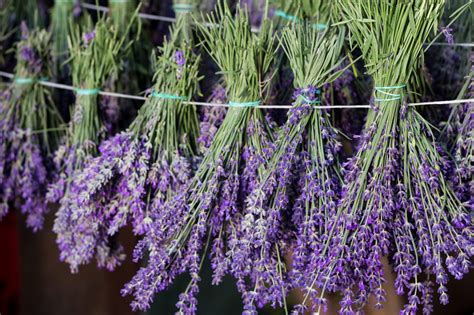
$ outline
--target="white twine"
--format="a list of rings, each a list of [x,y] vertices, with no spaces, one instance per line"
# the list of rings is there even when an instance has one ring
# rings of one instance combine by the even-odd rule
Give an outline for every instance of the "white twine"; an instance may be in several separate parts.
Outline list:
[[[164,16],[148,14],[146,13],[138,13],[138,17],[145,19],[165,22],[172,23],[176,21],[176,18]],[[433,43],[425,45],[436,46],[444,46],[463,47],[467,48],[470,47],[474,47],[474,43],[453,43],[453,44],[438,42]],[[86,3],[81,3],[81,6],[85,8],[90,10],[94,10],[104,12],[108,12],[109,8],[102,6]],[[208,27],[217,27],[218,25],[211,23],[205,22],[204,25]],[[252,27],[252,32],[259,32],[259,28]]]
[[[440,101],[436,101],[413,103],[406,104],[411,107],[420,106],[426,106],[449,105],[468,103],[474,103],[474,97],[469,99],[463,99]],[[99,91],[98,94],[105,96],[135,100],[146,101],[149,97],[104,91]],[[370,105],[320,105],[316,106],[310,106],[315,109],[367,109],[373,107]],[[48,87],[72,91],[76,91],[76,88],[72,86],[43,80],[39,80],[37,83]],[[184,101],[181,103],[188,105],[216,107],[233,107],[228,104],[191,101]],[[275,104],[271,105],[264,105],[254,106],[254,108],[273,109],[291,109],[294,105],[278,105]],[[6,72],[0,71],[0,76],[5,77],[10,79],[14,79],[14,74]]]

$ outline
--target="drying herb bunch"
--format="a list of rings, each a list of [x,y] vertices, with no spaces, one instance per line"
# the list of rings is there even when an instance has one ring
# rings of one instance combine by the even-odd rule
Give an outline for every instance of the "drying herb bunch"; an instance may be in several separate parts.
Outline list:
[[[448,272],[458,279],[468,272],[473,251],[472,224],[468,211],[460,202],[446,180],[445,170],[448,163],[440,153],[428,123],[413,107],[407,107],[405,86],[418,72],[423,61],[423,45],[435,29],[443,11],[445,0],[432,0],[411,2],[388,0],[338,0],[340,11],[351,32],[351,38],[359,47],[366,62],[367,73],[372,76],[375,83],[375,97],[373,110],[369,112],[357,153],[345,164],[344,171],[345,181],[337,213],[327,221],[328,233],[323,242],[312,277],[312,285],[307,292],[307,296],[317,296],[313,300],[319,309],[326,304],[325,293],[333,291],[342,291],[341,313],[350,314],[360,310],[371,295],[375,295],[376,307],[381,307],[385,299],[382,257],[389,256],[395,267],[396,278],[395,285],[398,294],[408,293],[408,304],[402,309],[402,314],[414,314],[422,305],[424,314],[431,313],[434,281],[443,304],[448,302],[447,290]],[[426,274],[426,278],[421,276],[422,271]]]
[[[14,82],[0,95],[0,203],[0,218],[6,214],[12,204],[27,215],[27,225],[35,231],[39,230],[43,226],[44,216],[48,210],[47,204],[44,198],[49,177],[48,170],[51,154],[55,149],[61,136],[60,127],[62,120],[51,98],[49,91],[37,81],[50,77],[50,35],[46,30],[40,30],[28,31],[26,24],[22,24],[22,39],[15,45],[17,61]]]
[[[270,127],[265,119],[262,110],[253,106],[265,99],[266,85],[265,77],[274,55],[274,41],[271,31],[271,26],[265,22],[259,34],[252,33],[248,17],[239,7],[234,18],[226,4],[219,4],[216,11],[206,18],[206,22],[218,23],[220,27],[208,28],[202,24],[198,25],[204,39],[204,47],[217,64],[223,73],[231,106],[193,178],[167,202],[160,213],[160,217],[155,219],[146,240],[148,259],[146,266],[142,267],[132,281],[125,286],[124,293],[134,294],[134,308],[147,309],[155,293],[165,290],[178,275],[187,272],[192,276],[188,286],[180,296],[177,305],[180,313],[189,314],[196,314],[199,273],[209,246],[214,274],[213,284],[219,283],[225,274],[231,272],[231,261],[235,255],[245,250],[226,245],[228,238],[232,238],[235,245],[246,227],[240,226],[242,203],[248,191],[252,189],[258,177],[263,176],[263,166],[269,154],[263,149],[268,147],[272,139]],[[253,299],[259,297],[250,293],[254,286],[249,290],[245,283],[245,260],[241,264],[232,267],[248,309],[253,307]],[[259,284],[259,291],[267,290],[263,284]],[[265,302],[270,298],[262,296]]]
[[[110,242],[120,229],[130,222],[136,235],[153,234],[150,228],[153,221],[161,218],[163,203],[191,177],[193,158],[196,154],[196,138],[198,134],[198,121],[196,111],[193,106],[183,104],[184,100],[189,100],[197,93],[199,81],[198,73],[200,58],[194,55],[191,44],[182,39],[182,31],[185,24],[183,19],[178,19],[169,40],[165,40],[161,53],[156,62],[153,92],[142,107],[134,121],[127,130],[103,142],[100,147],[100,156],[96,158],[81,172],[76,174],[72,184],[67,203],[69,208],[77,218],[70,226],[73,238],[68,244],[70,248],[66,254],[71,258],[70,264],[73,269],[79,265],[89,262],[91,258],[101,252],[101,244]],[[115,266],[111,264],[107,268],[111,269]]]
[[[288,113],[288,120],[280,130],[276,144],[276,148],[262,179],[246,201],[250,213],[262,213],[267,226],[250,255],[251,260],[256,268],[261,261],[267,261],[261,253],[272,252],[283,252],[279,247],[285,245],[285,235],[293,235],[293,266],[288,284],[287,291],[293,287],[309,287],[307,275],[315,269],[314,261],[320,250],[320,238],[326,234],[328,229],[326,223],[329,217],[335,214],[340,185],[338,154],[342,145],[338,139],[338,131],[332,126],[332,120],[329,110],[312,108],[321,104],[320,87],[335,80],[342,71],[334,72],[340,64],[340,57],[344,42],[345,32],[341,29],[337,29],[321,32],[308,23],[289,26],[282,30],[282,45],[294,74],[294,83],[296,88],[294,96],[295,103]],[[294,232],[284,231],[289,221],[294,225]]]
[[[84,33],[81,28],[77,27],[69,39],[70,53],[70,65],[73,84],[76,88],[76,99],[66,141],[56,152],[54,160],[59,174],[57,180],[49,188],[47,199],[52,202],[61,202],[53,230],[57,233],[57,242],[61,253],[60,258],[70,263],[73,270],[83,258],[80,253],[73,252],[71,245],[75,239],[73,232],[80,233],[71,229],[76,224],[77,215],[69,205],[71,189],[71,181],[98,153],[97,146],[105,134],[98,104],[98,92],[108,77],[120,69],[122,54],[131,43],[126,41],[126,34],[119,35],[109,19],[102,17],[97,21],[93,30]],[[107,261],[110,249],[107,244],[100,244],[102,250],[98,255],[99,264],[113,263]],[[133,18],[129,25],[133,23]]]

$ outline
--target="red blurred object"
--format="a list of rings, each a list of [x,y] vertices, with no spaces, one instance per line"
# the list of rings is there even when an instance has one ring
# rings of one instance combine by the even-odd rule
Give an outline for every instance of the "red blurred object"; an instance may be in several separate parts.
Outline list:
[[[19,263],[19,235],[18,230],[17,217],[14,212],[11,212],[0,221],[0,314],[5,315],[15,315],[19,313],[20,278]]]

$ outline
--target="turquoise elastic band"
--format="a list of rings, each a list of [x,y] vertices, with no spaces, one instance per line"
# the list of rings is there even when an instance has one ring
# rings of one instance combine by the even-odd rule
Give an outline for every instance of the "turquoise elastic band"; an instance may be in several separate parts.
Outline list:
[[[386,90],[390,90],[401,89],[406,87],[406,84],[400,84],[402,85],[391,86],[375,87],[375,92],[378,92],[384,94],[382,95],[391,96],[388,98],[377,98],[374,100],[378,102],[399,100],[402,98],[401,94],[397,93],[392,93],[386,92]]]
[[[176,12],[181,12],[185,13],[193,11],[193,10],[195,6],[191,4],[186,4],[182,3],[184,4],[174,4],[173,6],[173,10]]]
[[[83,89],[77,88],[75,90],[78,95],[95,95],[99,93],[100,91],[100,89]]]
[[[17,84],[30,84],[35,82],[36,80],[32,78],[15,78],[14,82]]]
[[[262,103],[261,102],[259,99],[258,101],[246,102],[234,102],[230,101],[228,105],[231,107],[253,107],[258,106]]]
[[[321,104],[321,101],[319,100],[311,100],[304,96],[305,95],[300,95],[302,98],[305,104]]]
[[[276,10],[275,13],[275,15],[281,17],[281,18],[293,21],[298,21],[299,19],[299,18],[293,15],[288,14],[285,12],[281,10]]]
[[[275,15],[281,17],[281,18],[296,22],[302,21],[297,16],[291,15],[281,10],[276,10],[275,13]],[[326,24],[320,23],[316,23],[312,25],[316,30],[320,30],[320,31],[324,30],[328,28],[328,25]]]
[[[154,97],[157,97],[165,99],[184,100],[182,101],[186,100],[186,98],[181,96],[175,95],[174,94],[162,93],[152,92],[152,94],[150,94]]]
[[[315,28],[315,29],[320,31],[324,30],[328,28],[328,25],[327,24],[317,23],[315,24],[313,24],[313,28]]]

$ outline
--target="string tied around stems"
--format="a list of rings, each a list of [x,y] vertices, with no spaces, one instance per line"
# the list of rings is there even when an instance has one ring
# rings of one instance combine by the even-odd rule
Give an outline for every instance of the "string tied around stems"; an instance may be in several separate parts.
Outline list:
[[[406,88],[406,84],[398,84],[400,85],[390,86],[377,86],[374,88],[375,92],[375,94],[379,93],[383,95],[384,96],[383,98],[377,97],[375,99],[376,102],[392,101],[401,100],[402,98],[402,93],[398,93],[394,91]]]
[[[296,16],[294,15],[289,14],[281,10],[275,10],[274,14],[279,17],[283,19],[295,22],[302,22],[302,20]],[[323,23],[315,23],[311,26],[317,30],[322,31],[328,28],[328,25]]]
[[[178,4],[174,4],[172,7],[176,14],[177,13],[189,13],[193,11],[195,7],[196,6],[192,4],[182,3],[176,3]]]
[[[243,102],[239,102],[231,101],[227,104],[231,107],[255,107],[260,105],[261,104],[261,100],[255,100],[257,101]]]
[[[96,95],[100,93],[100,89],[97,88],[89,89],[76,88],[75,91],[77,95]]]
[[[187,99],[186,98],[182,96],[167,93],[155,92],[155,91],[151,93],[152,98],[153,97],[156,97],[164,99],[181,100],[183,101]]]
[[[46,78],[40,78],[22,77],[18,77],[14,79],[14,83],[20,85],[28,84],[32,84],[39,81],[45,81],[48,79]]]
[[[320,89],[314,86],[309,86],[305,88],[299,88],[295,89],[293,96],[295,100],[299,97],[302,99],[304,104],[313,105],[317,104],[321,104],[320,97],[321,93]]]

